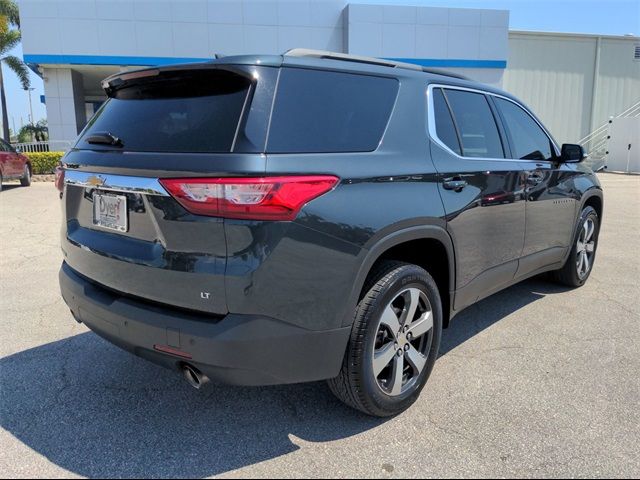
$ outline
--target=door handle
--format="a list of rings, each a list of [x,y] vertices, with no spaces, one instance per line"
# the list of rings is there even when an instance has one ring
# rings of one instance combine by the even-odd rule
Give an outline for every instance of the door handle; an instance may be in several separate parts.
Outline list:
[[[443,183],[443,187],[448,190],[453,190],[460,193],[463,189],[469,184],[459,176],[454,177],[445,179]]]

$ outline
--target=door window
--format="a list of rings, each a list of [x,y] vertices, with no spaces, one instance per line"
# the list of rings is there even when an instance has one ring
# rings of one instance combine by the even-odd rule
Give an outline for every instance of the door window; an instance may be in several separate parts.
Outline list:
[[[513,102],[500,98],[495,97],[495,101],[504,119],[505,127],[510,140],[514,158],[530,160],[551,160],[554,155],[554,151],[551,141],[547,135],[532,117],[524,110]]]
[[[504,151],[494,116],[485,95],[461,90],[445,89],[444,91],[454,119],[462,146],[462,155],[466,157],[493,158],[505,158]]]
[[[442,91],[439,87],[433,90],[433,100],[435,123],[437,137],[450,149],[459,155],[462,155],[462,151],[460,145],[456,128]]]

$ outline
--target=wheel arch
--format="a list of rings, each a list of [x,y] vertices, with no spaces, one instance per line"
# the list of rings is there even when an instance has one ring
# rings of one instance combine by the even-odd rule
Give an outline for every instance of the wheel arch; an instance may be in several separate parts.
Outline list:
[[[455,254],[452,240],[444,228],[437,226],[425,225],[411,227],[394,232],[377,241],[372,247],[368,249],[357,273],[349,300],[349,308],[343,326],[351,325],[353,318],[352,314],[363,293],[363,289],[368,275],[379,261],[392,259],[415,264],[424,268],[433,276],[439,289],[443,305],[443,327],[447,327],[450,319],[452,300],[455,287]]]
[[[576,213],[574,224],[574,228],[571,234],[572,236],[570,240],[569,245],[562,261],[564,265],[569,257],[574,239],[579,223],[581,214],[585,207],[590,206],[594,208],[598,215],[600,226],[602,225],[602,219],[604,204],[602,189],[595,187],[593,187],[585,192],[580,201],[579,207]]]
[[[595,209],[599,219],[600,223],[602,222],[603,210],[603,195],[601,189],[593,189],[583,196],[578,216],[586,206],[590,206]]]

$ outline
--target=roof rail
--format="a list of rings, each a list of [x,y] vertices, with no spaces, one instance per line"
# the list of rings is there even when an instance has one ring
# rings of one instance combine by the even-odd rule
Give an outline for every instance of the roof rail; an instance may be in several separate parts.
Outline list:
[[[395,68],[399,68],[446,76],[465,80],[469,79],[461,75],[437,69],[426,68],[416,64],[372,57],[355,55],[321,50],[298,48],[287,50],[283,55],[285,56],[298,57],[310,57],[370,64]]]
[[[435,68],[421,67],[422,71],[426,73],[433,74],[450,77],[463,80],[471,80],[470,78],[463,75],[451,72],[446,70],[442,70]]]
[[[395,68],[402,68],[420,71],[421,67],[413,64],[371,57],[354,55],[328,51],[299,48],[291,49],[284,53],[285,56],[300,57],[310,57],[346,61],[384,66]]]

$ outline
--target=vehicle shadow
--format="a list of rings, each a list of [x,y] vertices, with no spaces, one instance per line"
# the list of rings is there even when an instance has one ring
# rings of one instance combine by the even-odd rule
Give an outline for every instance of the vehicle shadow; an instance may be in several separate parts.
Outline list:
[[[446,355],[450,351],[517,310],[542,298],[547,295],[568,292],[570,288],[551,282],[542,276],[538,276],[513,286],[481,301],[464,310],[453,319],[449,328],[444,331],[442,338],[440,350],[440,356]]]
[[[197,392],[178,376],[119,350],[91,333],[85,333],[28,350],[0,359],[0,422],[2,427],[26,445],[57,465],[73,473],[89,477],[203,477],[219,474],[291,453],[299,449],[300,440],[308,442],[324,442],[346,438],[383,426],[384,420],[370,418],[349,409],[333,398],[324,383],[260,388],[241,388],[213,384]],[[512,312],[548,294],[563,291],[560,287],[537,281],[530,281],[494,296],[460,314],[443,337],[443,355]]]
[[[2,190],[0,193],[6,193],[12,190],[14,190],[18,189],[22,187],[19,182],[6,183],[6,180],[2,185]]]

